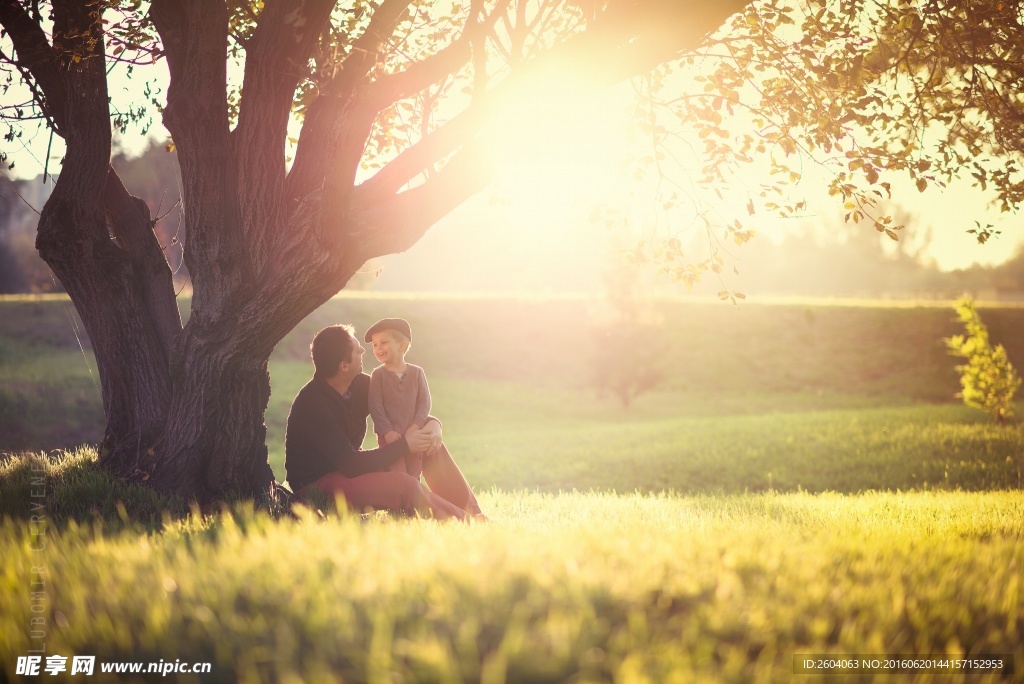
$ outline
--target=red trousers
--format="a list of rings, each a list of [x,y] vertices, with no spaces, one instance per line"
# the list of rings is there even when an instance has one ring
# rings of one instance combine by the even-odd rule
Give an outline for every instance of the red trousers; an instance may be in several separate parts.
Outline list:
[[[346,477],[337,472],[329,473],[298,492],[300,499],[316,490],[330,497],[343,497],[350,508],[360,511],[382,509],[409,516],[418,515],[443,519],[454,517],[460,519],[481,513],[479,505],[468,483],[443,443],[439,449],[423,457],[423,474],[426,486],[417,478],[403,472],[388,471],[371,473],[353,478]]]

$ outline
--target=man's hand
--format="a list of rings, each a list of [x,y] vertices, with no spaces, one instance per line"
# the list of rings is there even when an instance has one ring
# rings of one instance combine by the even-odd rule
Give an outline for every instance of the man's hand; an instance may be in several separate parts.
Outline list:
[[[414,453],[422,453],[434,450],[441,445],[442,437],[442,432],[440,423],[435,420],[428,420],[426,424],[421,428],[414,425],[406,431],[405,436],[410,448],[410,451]]]
[[[442,444],[442,427],[440,421],[429,417],[423,428],[431,437],[431,443],[428,451],[433,451],[438,449]]]
[[[389,445],[399,440],[401,436],[398,432],[394,431],[390,431],[384,435],[384,442]]]

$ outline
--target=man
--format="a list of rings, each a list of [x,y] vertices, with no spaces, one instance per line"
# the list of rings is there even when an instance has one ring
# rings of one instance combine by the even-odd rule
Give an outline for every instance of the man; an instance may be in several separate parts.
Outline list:
[[[462,473],[441,441],[441,424],[432,416],[422,428],[412,427],[398,440],[381,448],[363,451],[360,447],[365,436],[368,407],[369,376],[363,373],[363,349],[350,325],[335,325],[323,329],[315,335],[311,345],[314,376],[295,396],[287,422],[285,443],[287,479],[299,498],[318,491],[330,497],[342,496],[356,510],[385,509],[405,515],[423,515],[442,519],[451,518],[482,517],[478,503]],[[423,474],[429,488],[411,475],[387,470],[395,461],[409,454],[422,454]]]

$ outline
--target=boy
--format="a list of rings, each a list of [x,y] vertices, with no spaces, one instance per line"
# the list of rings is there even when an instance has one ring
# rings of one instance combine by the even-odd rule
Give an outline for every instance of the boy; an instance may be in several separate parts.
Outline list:
[[[388,318],[377,322],[367,330],[363,341],[372,344],[373,354],[381,364],[371,373],[368,399],[370,414],[373,419],[374,431],[381,447],[396,442],[411,428],[421,429],[426,422],[430,412],[431,401],[425,374],[422,368],[405,362],[405,356],[411,345],[411,328],[406,320],[395,318]],[[393,464],[391,469],[417,477],[422,473],[422,458],[418,455],[411,454]]]

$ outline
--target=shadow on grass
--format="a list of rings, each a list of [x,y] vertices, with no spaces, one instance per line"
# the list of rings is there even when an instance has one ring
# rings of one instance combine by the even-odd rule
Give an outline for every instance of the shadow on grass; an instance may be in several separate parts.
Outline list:
[[[166,518],[183,518],[191,512],[188,503],[182,498],[164,496],[146,487],[117,480],[98,467],[96,450],[85,447],[76,450],[47,453],[0,454],[0,518],[62,526],[73,520],[78,523],[100,521],[106,526],[159,529]]]
[[[6,519],[29,524],[46,524],[63,530],[70,523],[100,524],[105,532],[127,531],[144,532],[160,531],[171,521],[202,521],[226,512],[239,524],[259,518],[297,517],[292,505],[299,505],[320,517],[346,517],[353,514],[335,498],[315,493],[302,499],[292,498],[290,492],[278,485],[277,494],[280,498],[255,502],[250,499],[234,499],[217,502],[202,507],[183,498],[164,495],[142,485],[119,480],[100,468],[96,449],[84,445],[74,450],[46,452],[0,453],[0,523]],[[382,518],[381,514],[359,516],[364,520]],[[254,517],[255,512],[267,514]]]

